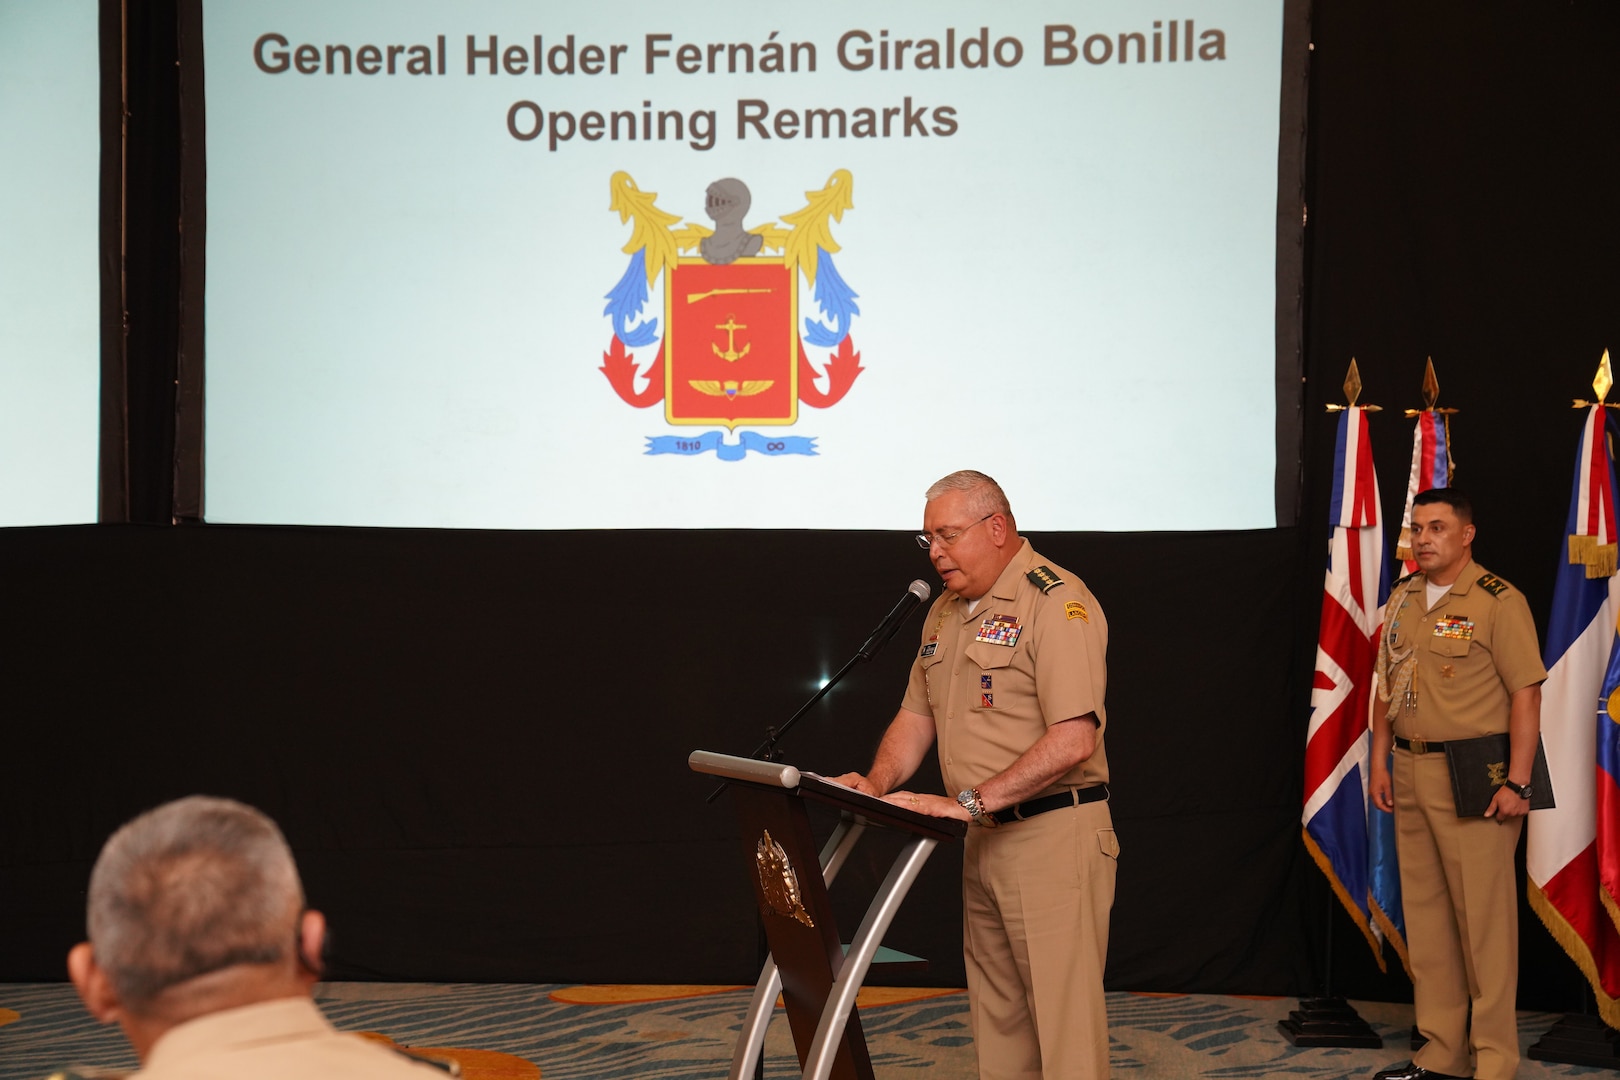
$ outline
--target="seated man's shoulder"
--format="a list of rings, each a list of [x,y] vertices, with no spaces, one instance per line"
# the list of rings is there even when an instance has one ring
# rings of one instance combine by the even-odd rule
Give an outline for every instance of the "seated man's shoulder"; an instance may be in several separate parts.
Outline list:
[[[442,1056],[407,1049],[379,1035],[337,1032],[322,1050],[337,1065],[336,1059],[343,1058],[346,1064],[339,1067],[338,1074],[382,1080],[410,1080],[430,1080],[434,1077],[461,1076],[461,1069],[456,1061]]]
[[[343,1078],[347,1080],[428,1080],[461,1075],[460,1065],[448,1058],[411,1051],[379,1036],[332,1030],[321,1036],[253,1045],[206,1049],[196,1053],[163,1055],[147,1069],[129,1075],[129,1080],[198,1080],[227,1075],[237,1080],[279,1080],[283,1077],[305,1076]],[[98,1080],[88,1075],[83,1080]]]

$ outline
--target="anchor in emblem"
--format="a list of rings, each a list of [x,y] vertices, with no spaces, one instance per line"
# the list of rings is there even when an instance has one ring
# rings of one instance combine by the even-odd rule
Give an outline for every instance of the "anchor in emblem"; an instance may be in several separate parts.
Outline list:
[[[723,324],[716,324],[715,328],[728,331],[728,347],[726,351],[721,351],[716,343],[710,343],[715,355],[729,362],[735,362],[748,354],[751,347],[751,343],[745,343],[741,351],[737,351],[735,347],[735,332],[740,329],[747,329],[747,324],[736,324],[734,315],[728,314],[728,322]]]

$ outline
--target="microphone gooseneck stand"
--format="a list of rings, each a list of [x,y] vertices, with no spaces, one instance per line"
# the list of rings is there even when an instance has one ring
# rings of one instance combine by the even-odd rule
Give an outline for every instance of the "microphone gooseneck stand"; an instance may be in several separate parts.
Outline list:
[[[871,660],[894,635],[910,615],[911,610],[928,598],[930,590],[926,584],[919,580],[912,582],[907,594],[849,660],[832,676],[781,726],[768,726],[766,736],[748,756],[756,759],[768,761],[774,760],[778,744],[806,714],[861,662]],[[728,782],[721,782],[708,796],[705,803],[712,803],[725,791]]]

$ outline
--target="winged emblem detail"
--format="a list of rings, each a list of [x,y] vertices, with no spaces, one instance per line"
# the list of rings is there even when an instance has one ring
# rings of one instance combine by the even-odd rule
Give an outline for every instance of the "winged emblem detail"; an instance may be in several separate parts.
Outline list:
[[[770,389],[776,380],[746,380],[741,382],[734,380],[688,380],[690,386],[699,392],[708,395],[732,398],[752,396]]]

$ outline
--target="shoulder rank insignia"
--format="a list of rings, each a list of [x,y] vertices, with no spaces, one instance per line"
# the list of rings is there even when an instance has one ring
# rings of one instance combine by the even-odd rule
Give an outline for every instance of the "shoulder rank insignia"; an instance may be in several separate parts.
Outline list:
[[[388,1047],[399,1056],[419,1064],[425,1065],[439,1070],[450,1077],[462,1077],[462,1072],[459,1062],[453,1059],[425,1054],[420,1052],[413,1052],[397,1045]]]
[[[1063,580],[1054,573],[1049,566],[1043,565],[1029,571],[1026,577],[1044,593],[1048,593],[1053,589],[1064,584]]]
[[[1476,581],[1478,585],[1493,596],[1499,596],[1510,587],[1508,583],[1492,574],[1487,573]]]
[[[1424,571],[1416,571],[1401,577],[1394,582],[1391,587],[1392,589],[1403,585],[1422,574]]]

